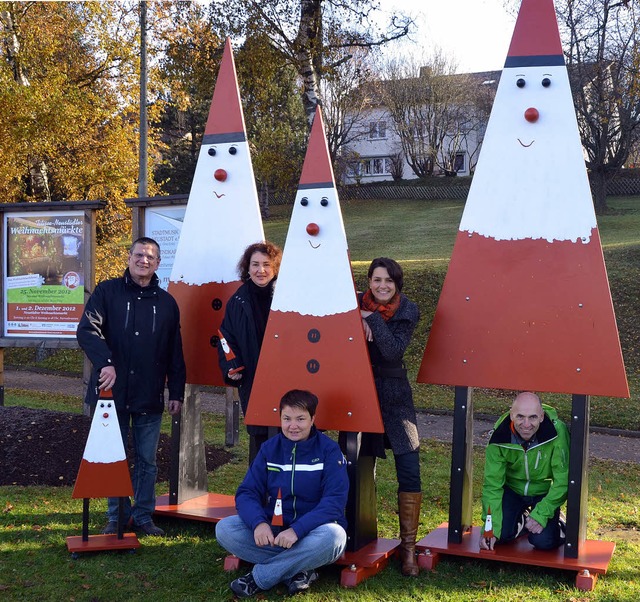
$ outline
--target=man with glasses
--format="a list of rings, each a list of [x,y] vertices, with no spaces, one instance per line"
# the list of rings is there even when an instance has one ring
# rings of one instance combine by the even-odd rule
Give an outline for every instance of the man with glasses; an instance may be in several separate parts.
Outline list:
[[[128,266],[123,276],[99,283],[87,302],[77,330],[77,340],[94,367],[85,401],[94,408],[101,390],[112,390],[125,449],[130,430],[132,434],[134,457],[133,485],[134,505],[129,498],[125,499],[123,520],[148,535],[164,536],[164,531],[154,524],[152,517],[155,507],[156,459],[162,415],[165,405],[165,382],[169,392],[168,410],[171,415],[179,414],[184,397],[186,371],[182,348],[178,305],[172,296],[160,287],[156,272],[160,263],[160,247],[154,239],[144,237],[136,240],[129,251]],[[109,498],[105,534],[117,534],[118,518],[118,498]]]

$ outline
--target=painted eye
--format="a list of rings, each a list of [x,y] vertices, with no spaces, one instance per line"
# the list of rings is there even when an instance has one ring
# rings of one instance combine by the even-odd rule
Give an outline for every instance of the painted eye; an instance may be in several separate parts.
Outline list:
[[[229,148],[229,154],[234,155],[237,153],[237,148],[232,146],[232,147]]]
[[[110,404],[109,402],[107,405],[108,408],[111,408],[112,406],[111,402]]]
[[[102,401],[100,404],[101,409],[102,407],[103,409],[105,405]]]
[[[301,205],[303,206],[307,206],[309,201],[307,197],[303,197],[300,202]]]
[[[211,156],[215,156],[216,154],[216,149],[212,147],[208,149],[208,154]]]
[[[328,206],[329,203],[327,198],[326,197],[321,199],[321,205],[324,207]]]
[[[550,86],[551,85],[551,81],[550,78],[546,77],[542,79],[542,86],[546,88]]]
[[[526,83],[524,79],[525,78],[518,78],[516,82],[517,87],[522,88],[524,88]]]

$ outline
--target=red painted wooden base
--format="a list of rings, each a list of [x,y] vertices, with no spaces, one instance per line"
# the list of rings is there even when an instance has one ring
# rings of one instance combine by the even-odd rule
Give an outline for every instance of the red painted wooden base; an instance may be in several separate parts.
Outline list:
[[[361,582],[369,577],[378,573],[386,567],[389,557],[394,554],[396,549],[400,543],[400,540],[377,539],[354,552],[346,552],[335,564],[348,566],[341,573],[340,585],[343,587],[355,587]]]
[[[378,539],[354,552],[347,552],[334,563],[338,565],[348,565],[341,572],[340,586],[345,587],[354,587],[367,578],[378,573],[385,568],[389,557],[394,554],[400,542],[399,540],[390,540]],[[243,562],[240,558],[233,555],[227,555],[224,561],[224,571],[233,571],[239,569]]]
[[[164,516],[209,522],[217,522],[223,518],[236,514],[235,503],[235,498],[231,495],[227,495],[208,493],[186,501],[180,504],[174,505],[169,504],[169,494],[158,496],[156,501],[155,514],[159,516]]]
[[[227,555],[225,558],[223,567],[224,571],[234,571],[239,569],[243,561],[238,557],[234,555]]]
[[[123,538],[119,539],[116,535],[104,535],[102,534],[89,536],[87,540],[83,540],[81,536],[71,536],[66,539],[68,551],[74,553],[92,552],[108,550],[132,550],[141,546],[135,533],[124,533]]]
[[[578,558],[565,558],[563,547],[549,551],[534,550],[525,537],[521,537],[514,542],[497,546],[493,552],[480,551],[478,545],[481,527],[474,527],[463,535],[461,544],[448,543],[448,523],[445,522],[418,542],[415,546],[419,553],[418,563],[421,568],[431,570],[437,565],[439,554],[443,554],[467,557],[568,570],[577,570],[576,588],[590,592],[595,586],[597,574],[606,574],[616,543],[593,540],[586,540],[581,544]]]

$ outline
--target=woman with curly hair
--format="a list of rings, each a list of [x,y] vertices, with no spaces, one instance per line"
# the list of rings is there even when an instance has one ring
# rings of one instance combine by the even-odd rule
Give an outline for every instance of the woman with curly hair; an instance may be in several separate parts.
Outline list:
[[[234,364],[227,360],[221,345],[218,346],[220,367],[226,383],[238,388],[242,413],[246,414],[248,404],[271,304],[275,282],[278,274],[282,255],[281,249],[273,243],[267,241],[250,244],[245,250],[238,264],[238,272],[243,283],[227,303],[220,330],[236,357]],[[260,446],[267,439],[267,428],[259,426],[246,426],[250,437],[249,461],[253,460]],[[238,366],[245,366],[239,373],[234,370]]]

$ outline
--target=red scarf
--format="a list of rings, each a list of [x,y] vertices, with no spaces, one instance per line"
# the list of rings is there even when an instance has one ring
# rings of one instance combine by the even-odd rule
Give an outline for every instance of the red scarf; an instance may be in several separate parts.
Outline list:
[[[380,304],[376,302],[370,289],[363,294],[361,304],[361,308],[367,311],[376,312],[376,311],[380,313],[385,321],[388,321],[396,312],[400,304],[400,295],[396,293],[388,304]]]

